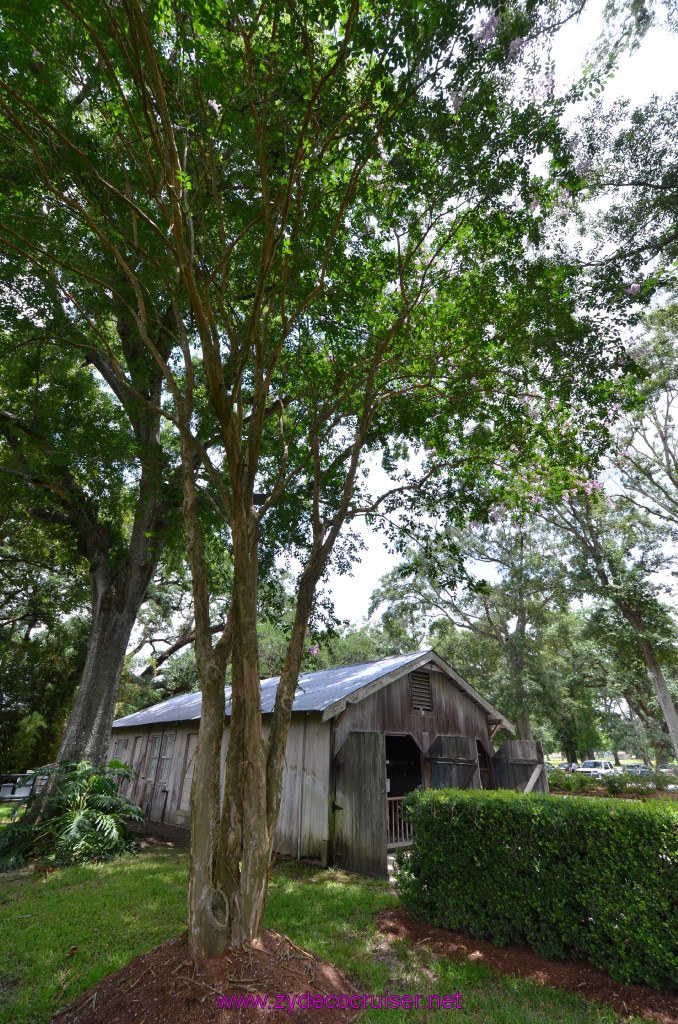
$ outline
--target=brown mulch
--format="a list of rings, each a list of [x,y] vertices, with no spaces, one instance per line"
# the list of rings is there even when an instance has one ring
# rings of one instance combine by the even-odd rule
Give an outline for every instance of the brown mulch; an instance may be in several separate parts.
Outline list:
[[[345,1024],[356,1017],[359,1010],[313,1006],[313,996],[357,996],[358,991],[337,968],[305,951],[275,931],[265,930],[260,940],[247,947],[227,950],[221,957],[208,960],[193,960],[184,937],[175,938],[136,958],[116,973],[107,977],[53,1017],[51,1024],[192,1024],[214,1022],[229,1024],[263,1021],[267,1024]],[[228,1005],[231,998],[243,1000],[268,995],[267,1007]],[[311,1007],[304,1006],[309,992]]]
[[[469,960],[483,964],[500,973],[529,978],[541,985],[573,991],[593,1001],[610,1004],[617,1013],[625,1017],[633,1014],[663,1024],[678,1024],[678,995],[659,992],[645,985],[627,985],[616,982],[601,970],[585,962],[556,962],[539,957],[528,948],[515,945],[498,948],[488,941],[472,939],[459,933],[417,922],[401,907],[379,912],[376,916],[377,925],[387,942],[404,938],[427,948],[437,955],[446,956],[458,961]]]
[[[190,846],[190,830],[185,827],[164,823],[148,822],[146,826],[134,822],[128,823],[128,827],[140,843],[140,849],[142,853],[156,850],[173,848],[188,850]]]

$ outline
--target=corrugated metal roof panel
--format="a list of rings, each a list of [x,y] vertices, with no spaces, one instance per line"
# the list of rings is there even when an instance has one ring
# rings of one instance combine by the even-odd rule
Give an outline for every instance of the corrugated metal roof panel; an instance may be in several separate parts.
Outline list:
[[[293,711],[322,711],[363,687],[400,668],[404,667],[431,651],[419,651],[413,653],[388,657],[378,661],[317,671],[300,675],[293,705]],[[186,721],[199,719],[201,712],[201,693],[195,693],[177,697],[124,717],[114,722],[113,727],[133,727],[160,724],[172,721]],[[261,713],[269,713],[273,711],[279,677],[273,677],[261,681]],[[226,687],[226,713],[230,714],[230,687]]]

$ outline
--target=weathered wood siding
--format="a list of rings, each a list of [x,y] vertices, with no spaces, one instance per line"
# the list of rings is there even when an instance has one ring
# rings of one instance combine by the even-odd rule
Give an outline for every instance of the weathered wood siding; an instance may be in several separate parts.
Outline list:
[[[467,789],[481,789],[481,780],[478,760],[477,741],[476,737],[456,736],[438,736],[431,745],[427,759],[431,788],[440,789],[452,788]]]
[[[335,759],[334,857],[339,866],[365,874],[387,877],[387,814],[385,748],[384,734],[375,732],[350,732]]]
[[[285,855],[306,857],[327,863],[328,849],[330,773],[330,722],[322,723],[320,714],[293,714],[288,734],[280,811],[274,845],[275,850]]]
[[[118,740],[129,740],[119,759],[130,765],[137,773],[138,779],[122,788],[131,800],[141,806],[146,817],[150,820],[184,824],[188,822],[187,813],[183,822],[179,807],[184,776],[189,735],[197,732],[197,722],[180,722],[155,725],[150,727],[113,730],[108,756],[113,758]]]
[[[274,846],[275,850],[286,855],[306,857],[327,862],[328,849],[330,786],[330,722],[323,723],[319,713],[293,715],[287,742],[280,813]],[[190,820],[190,795],[199,722],[190,721],[133,729],[115,728],[108,751],[111,758],[119,740],[129,740],[119,758],[139,772],[137,781],[124,789],[128,796],[141,806],[149,820],[189,826]],[[161,778],[163,771],[160,757],[152,759],[154,749],[159,752],[171,741],[172,755],[166,779]],[[223,792],[228,735],[227,724],[222,742],[221,779]],[[269,729],[264,720],[264,736]],[[132,764],[133,750],[136,754]]]
[[[493,752],[488,729],[487,718],[483,710],[441,672],[431,672],[432,711],[428,713],[411,710],[410,675],[406,675],[358,702],[349,706],[335,729],[334,750],[338,751],[348,734],[353,731],[372,731],[390,734],[411,734],[423,754],[427,753],[431,744],[438,735],[473,737],[480,740],[490,756]]]
[[[544,763],[543,752],[540,741],[529,741],[514,740],[505,741],[493,757],[494,770],[497,788],[515,789],[523,792],[536,766]],[[545,771],[542,771],[536,783],[533,788],[533,792],[548,792],[548,784]]]

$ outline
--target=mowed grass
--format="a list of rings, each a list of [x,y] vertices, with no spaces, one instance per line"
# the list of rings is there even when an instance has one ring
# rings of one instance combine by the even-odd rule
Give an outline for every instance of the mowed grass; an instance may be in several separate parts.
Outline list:
[[[71,866],[44,876],[30,875],[11,879],[0,877],[0,1024],[46,1024],[55,1011],[136,956],[184,930],[188,855],[177,850],[132,856],[104,864]],[[498,976],[480,964],[451,962],[401,940],[389,946],[377,932],[372,917],[377,910],[398,904],[389,884],[336,871],[281,864],[272,874],[265,924],[340,967],[367,994],[426,995],[418,1010],[372,1009],[361,1017],[365,1024],[391,1024],[413,1019],[435,1023],[456,1019],[475,1024],[619,1024],[620,1019],[612,1010],[591,1004],[573,994],[545,988],[528,981]],[[429,994],[452,995],[461,993],[461,1010],[425,1010]],[[624,1019],[638,1024],[638,1017]]]
[[[171,852],[128,856],[107,863],[69,866],[42,877],[33,875],[9,882],[0,877],[0,1024],[42,1024],[71,999],[140,954],[186,929],[187,853]]]
[[[16,812],[17,818],[21,817],[25,809],[25,805],[20,805],[18,809],[16,804],[10,803],[0,804],[0,823],[12,821]]]

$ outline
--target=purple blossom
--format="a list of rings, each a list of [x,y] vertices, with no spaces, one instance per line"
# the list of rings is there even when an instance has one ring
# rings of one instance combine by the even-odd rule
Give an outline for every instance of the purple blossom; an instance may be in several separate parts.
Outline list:
[[[472,377],[470,383],[475,386],[476,385],[478,384],[478,381],[476,377]]]
[[[489,45],[495,38],[497,33],[497,28],[499,24],[499,16],[494,12],[486,21],[482,23],[474,34],[474,40],[481,46]]]
[[[592,167],[593,163],[592,159],[587,158],[579,161],[576,165],[575,169],[577,174],[584,175]]]
[[[640,284],[633,282],[627,289],[628,294],[634,295],[639,293],[641,289]]]
[[[526,43],[526,39],[522,37],[517,37],[512,39],[509,45],[509,54],[514,55],[518,53],[522,50]]]
[[[309,650],[311,655],[313,656],[317,656],[319,652],[320,649],[318,644],[314,644],[310,646]]]
[[[212,98],[208,100],[208,105],[214,110],[217,115],[220,115],[222,107],[215,99]]]

